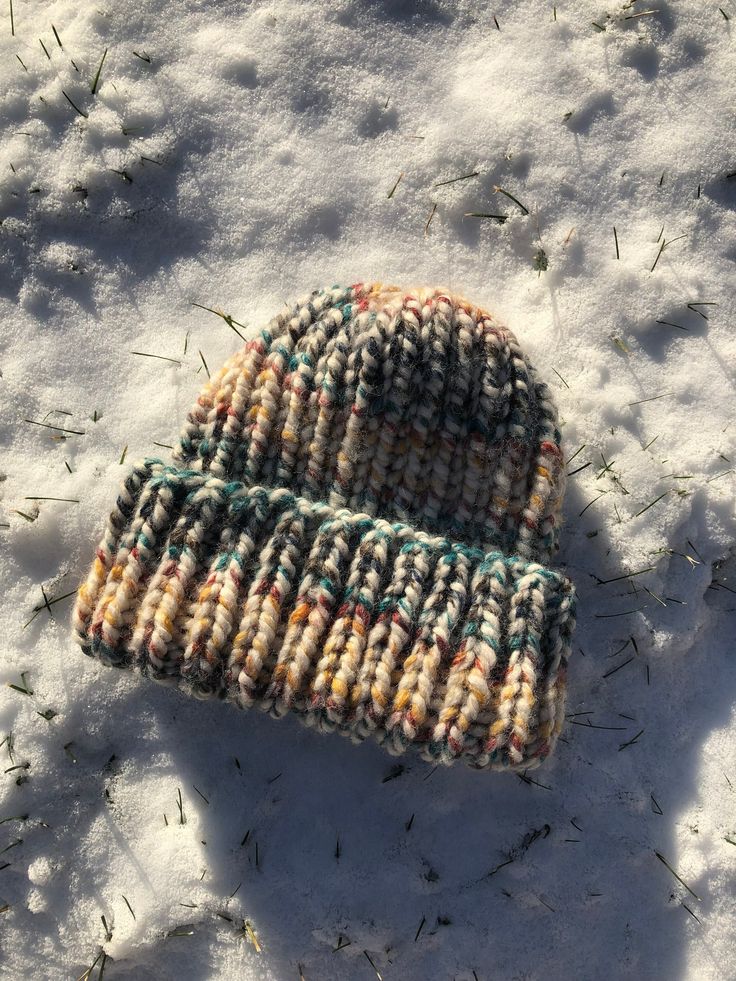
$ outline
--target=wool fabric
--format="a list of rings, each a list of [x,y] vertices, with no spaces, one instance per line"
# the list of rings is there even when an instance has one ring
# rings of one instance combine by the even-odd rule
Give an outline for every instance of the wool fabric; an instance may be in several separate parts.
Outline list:
[[[242,707],[257,705],[278,717],[290,711],[318,729],[339,731],[358,741],[370,735],[395,754],[414,746],[430,761],[449,763],[459,759],[483,769],[533,769],[551,753],[563,724],[567,664],[575,613],[575,590],[569,578],[549,566],[557,545],[565,480],[555,404],[512,333],[486,312],[448,291],[360,284],[315,291],[278,315],[212,376],[189,415],[171,464],[152,458],[135,465],[123,485],[87,579],[80,587],[73,616],[75,634],[85,653],[117,667],[131,667],[156,680],[177,684],[195,696],[224,698]]]

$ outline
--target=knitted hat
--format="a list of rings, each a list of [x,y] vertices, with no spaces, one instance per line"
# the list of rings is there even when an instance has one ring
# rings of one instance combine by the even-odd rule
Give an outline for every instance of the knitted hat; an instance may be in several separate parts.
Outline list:
[[[414,745],[426,759],[447,763],[461,758],[482,769],[531,769],[551,753],[563,723],[566,666],[574,624],[575,588],[548,564],[557,544],[565,477],[555,405],[512,334],[481,309],[448,292],[360,284],[317,291],[278,315],[210,380],[190,413],[171,466],[153,458],[137,465],[125,481],[87,581],[80,588],[74,612],[75,635],[85,652],[111,665],[135,668],[153,679],[177,683],[194,695],[223,697],[244,708],[256,704],[278,717],[290,711],[323,730],[339,730],[358,740],[371,735],[396,754]]]

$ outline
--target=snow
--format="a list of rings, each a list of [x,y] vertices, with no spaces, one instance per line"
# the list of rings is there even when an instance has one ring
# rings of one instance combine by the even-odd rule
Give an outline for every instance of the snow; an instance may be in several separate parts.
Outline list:
[[[416,979],[727,978],[736,955],[736,771],[733,767],[736,597],[734,427],[736,192],[731,78],[736,7],[697,0],[558,4],[529,0],[329,0],[238,3],[150,0],[103,5],[18,0],[1,15],[0,302],[2,660],[0,707],[0,973],[4,977],[78,978],[96,960],[106,979],[352,978]],[[363,280],[447,286],[491,310],[514,330],[558,398],[570,473],[560,562],[579,587],[579,613],[563,743],[532,780],[405,760],[401,774],[380,748],[317,735],[294,722],[197,702],[87,660],[69,638],[70,598],[44,609],[81,581],[123,475],[134,459],[168,452],[205,376],[241,343],[222,319],[192,304],[221,309],[252,329],[316,286]],[[468,213],[507,214],[504,225]],[[106,50],[96,94],[89,89]],[[84,433],[67,435],[25,419]],[[549,268],[534,268],[541,248]]]

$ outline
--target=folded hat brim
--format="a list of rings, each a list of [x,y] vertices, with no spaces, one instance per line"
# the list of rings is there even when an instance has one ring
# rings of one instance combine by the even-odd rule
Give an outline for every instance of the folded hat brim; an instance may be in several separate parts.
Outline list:
[[[112,665],[135,668],[150,678],[175,683],[197,696],[226,698],[244,708],[256,704],[278,716],[290,711],[323,730],[339,730],[357,740],[372,736],[396,754],[414,746],[430,761],[449,763],[460,758],[479,768],[525,770],[538,765],[553,749],[563,722],[566,668],[574,622],[575,592],[569,578],[542,565],[427,534],[406,525],[331,507],[284,491],[227,482],[149,459],[134,468],[122,488],[88,578],[80,587],[73,615],[75,635],[86,653]]]

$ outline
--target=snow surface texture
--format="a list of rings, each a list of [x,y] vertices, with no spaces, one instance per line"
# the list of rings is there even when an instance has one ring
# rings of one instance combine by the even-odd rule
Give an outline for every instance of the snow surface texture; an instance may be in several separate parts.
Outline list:
[[[0,188],[2,460],[0,738],[0,976],[74,979],[97,960],[89,978],[132,979],[397,979],[732,978],[736,900],[734,459],[736,192],[732,90],[736,3],[698,0],[558,4],[535,0],[331,0],[236,3],[172,0],[85,4],[19,0],[2,11]],[[488,308],[510,325],[558,396],[570,473],[561,563],[578,584],[580,616],[569,676],[568,723],[555,757],[528,780],[403,759],[403,771],[378,747],[315,734],[296,723],[196,701],[85,659],[69,638],[69,597],[87,568],[120,480],[134,458],[167,453],[205,376],[241,343],[223,320],[191,304],[220,308],[252,328],[315,286],[364,279],[445,286]],[[506,215],[505,224],[467,213]]]

